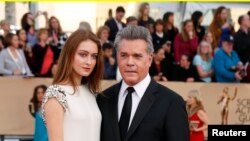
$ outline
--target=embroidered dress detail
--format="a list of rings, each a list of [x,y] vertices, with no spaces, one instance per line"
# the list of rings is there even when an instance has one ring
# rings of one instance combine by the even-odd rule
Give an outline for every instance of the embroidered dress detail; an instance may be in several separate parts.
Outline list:
[[[50,98],[56,98],[56,99],[62,106],[64,110],[64,112],[68,109],[68,105],[67,103],[65,91],[59,86],[57,85],[53,85],[49,87],[48,87],[45,93],[42,104],[42,117],[45,124],[46,124],[45,114],[44,111],[44,107],[47,102]]]

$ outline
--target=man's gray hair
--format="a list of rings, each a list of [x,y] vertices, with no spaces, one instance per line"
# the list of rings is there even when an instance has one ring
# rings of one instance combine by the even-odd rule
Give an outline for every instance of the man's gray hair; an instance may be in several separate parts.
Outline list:
[[[119,48],[119,45],[123,39],[128,40],[133,40],[140,39],[144,40],[147,44],[147,53],[149,53],[149,54],[154,52],[153,44],[152,42],[152,38],[150,34],[150,33],[147,28],[140,26],[128,26],[118,32],[115,39],[114,44],[115,47],[118,52]]]

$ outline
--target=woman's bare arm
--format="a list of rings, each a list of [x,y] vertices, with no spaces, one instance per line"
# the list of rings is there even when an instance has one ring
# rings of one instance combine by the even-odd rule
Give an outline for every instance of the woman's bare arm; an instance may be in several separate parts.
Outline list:
[[[44,108],[45,112],[45,116],[47,128],[48,133],[49,141],[63,141],[63,123],[64,111],[62,105],[55,99],[57,98],[50,98],[47,102]]]

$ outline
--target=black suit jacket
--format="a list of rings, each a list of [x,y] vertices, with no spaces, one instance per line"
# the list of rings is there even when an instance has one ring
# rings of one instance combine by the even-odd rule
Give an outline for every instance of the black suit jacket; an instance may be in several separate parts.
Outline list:
[[[112,18],[108,20],[105,22],[105,25],[109,27],[110,29],[109,37],[108,40],[112,42],[114,42],[116,35],[119,30],[115,20],[116,19]],[[122,24],[123,28],[126,26],[123,22]]]
[[[167,88],[157,83],[152,79],[147,89],[139,104],[129,129],[126,141],[189,141],[189,132],[188,119],[186,111],[185,104],[183,100],[179,95]],[[120,136],[118,120],[118,96],[121,85],[120,82],[104,91],[103,94],[97,97],[97,101],[102,114],[101,140],[102,141],[121,141]]]

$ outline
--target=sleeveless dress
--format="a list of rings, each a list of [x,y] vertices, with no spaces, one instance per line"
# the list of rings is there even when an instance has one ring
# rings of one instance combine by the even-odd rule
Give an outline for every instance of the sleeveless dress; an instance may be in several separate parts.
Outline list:
[[[196,112],[195,114],[193,114],[190,118],[189,116],[189,120],[190,126],[197,126],[197,128],[201,128],[199,127],[203,126],[203,123],[198,116]],[[190,141],[204,141],[204,132],[202,131],[194,132],[196,131],[190,131]]]
[[[39,109],[35,114],[35,128],[33,141],[48,141],[48,137],[47,130],[44,124],[42,117],[41,109],[39,107]]]
[[[100,111],[96,102],[96,97],[88,90],[87,86],[78,86],[78,90],[73,94],[73,88],[72,86],[64,85],[52,85],[47,88],[43,101],[42,108],[43,118],[46,125],[46,120],[44,116],[44,107],[49,99],[52,98],[56,98],[57,100],[62,106],[64,110],[63,134],[64,141],[100,141],[101,115]]]

